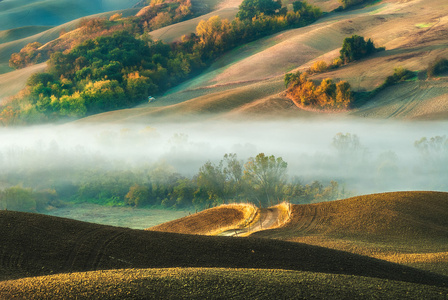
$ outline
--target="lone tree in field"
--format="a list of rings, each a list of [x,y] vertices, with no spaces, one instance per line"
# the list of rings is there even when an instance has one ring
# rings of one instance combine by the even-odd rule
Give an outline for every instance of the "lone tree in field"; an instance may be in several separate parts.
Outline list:
[[[277,10],[281,9],[281,0],[276,1],[270,0],[244,0],[239,7],[239,11],[237,17],[241,20],[246,20],[246,19],[250,20],[254,17],[258,16],[262,14],[270,16],[275,14]]]
[[[251,192],[250,196],[254,198],[259,203],[260,207],[264,207],[272,205],[281,200],[280,198],[283,194],[283,189],[286,183],[287,177],[287,163],[280,157],[276,159],[274,155],[267,156],[263,153],[259,153],[254,159],[252,156],[244,166],[244,178],[246,181]]]
[[[346,63],[360,59],[368,56],[380,51],[384,51],[384,48],[375,48],[373,41],[369,38],[366,42],[363,36],[354,35],[344,39],[343,45],[340,51],[340,58]]]

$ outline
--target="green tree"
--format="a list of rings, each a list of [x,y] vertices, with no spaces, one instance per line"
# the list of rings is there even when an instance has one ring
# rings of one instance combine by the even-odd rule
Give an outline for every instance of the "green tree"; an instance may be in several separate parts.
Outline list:
[[[4,209],[17,211],[34,212],[36,211],[36,200],[31,189],[27,188],[23,188],[19,186],[14,186],[16,187],[11,187],[4,190],[0,193],[0,206]]]
[[[197,178],[197,183],[198,189],[206,192],[208,196],[208,202],[212,202],[217,203],[225,201],[225,192],[226,178],[223,169],[223,165],[222,161],[217,165],[212,163],[209,161],[200,168]]]
[[[379,50],[383,50],[383,48],[375,48],[374,43],[369,38],[366,42],[363,36],[354,35],[344,39],[343,45],[340,51],[340,58],[346,63],[357,60],[370,55],[374,53]]]
[[[368,1],[366,0],[339,0],[339,1],[342,5],[344,9],[348,8],[348,7],[352,6],[366,2]]]
[[[259,153],[254,159],[252,156],[244,166],[244,178],[249,189],[249,196],[257,201],[261,208],[283,200],[283,189],[286,183],[287,177],[287,164],[281,157],[277,158],[273,155],[267,156],[263,153]]]
[[[448,73],[448,59],[444,58],[439,58],[429,64],[427,73],[429,78],[430,77]]]
[[[263,0],[244,0],[239,7],[239,11],[236,16],[241,20],[246,20],[246,19],[250,20],[253,18],[262,14],[269,16],[274,15],[276,11],[280,9],[282,5],[281,6],[281,1]]]
[[[126,194],[125,199],[125,203],[126,203],[133,206],[140,207],[147,205],[150,201],[149,202],[150,195],[150,191],[148,187],[137,184],[136,184],[132,186],[131,186],[128,193]]]

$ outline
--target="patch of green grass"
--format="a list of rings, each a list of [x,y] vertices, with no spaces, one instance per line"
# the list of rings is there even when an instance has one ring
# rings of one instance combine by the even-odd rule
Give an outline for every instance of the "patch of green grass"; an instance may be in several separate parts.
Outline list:
[[[418,23],[420,24],[416,24],[415,26],[420,29],[428,28],[434,25],[434,23]]]

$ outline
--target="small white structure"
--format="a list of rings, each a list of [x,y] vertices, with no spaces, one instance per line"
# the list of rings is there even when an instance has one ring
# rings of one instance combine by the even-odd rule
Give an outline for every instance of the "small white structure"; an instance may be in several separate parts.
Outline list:
[[[150,96],[148,98],[148,103],[154,102],[156,99],[154,97]]]

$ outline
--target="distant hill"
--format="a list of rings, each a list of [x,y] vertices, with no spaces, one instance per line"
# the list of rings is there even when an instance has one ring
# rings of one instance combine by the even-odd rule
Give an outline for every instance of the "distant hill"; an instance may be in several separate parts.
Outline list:
[[[136,4],[139,0],[81,0],[77,1],[59,0],[17,0],[13,1],[4,1],[0,2],[0,30],[4,30],[27,26],[54,26],[62,24],[81,17],[104,12],[129,8]]]

